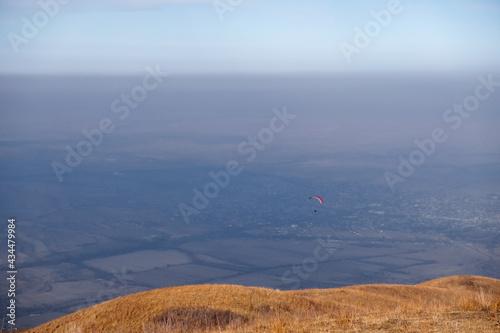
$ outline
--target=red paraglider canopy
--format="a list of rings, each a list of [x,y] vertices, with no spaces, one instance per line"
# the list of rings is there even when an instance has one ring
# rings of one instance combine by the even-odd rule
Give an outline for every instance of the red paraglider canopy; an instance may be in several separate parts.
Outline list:
[[[310,197],[309,196],[309,200],[313,198],[316,198],[322,205],[323,203],[323,199],[320,197],[315,195]]]

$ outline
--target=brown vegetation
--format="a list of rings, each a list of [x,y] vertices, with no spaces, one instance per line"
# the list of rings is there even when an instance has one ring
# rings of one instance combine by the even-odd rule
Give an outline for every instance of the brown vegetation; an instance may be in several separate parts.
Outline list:
[[[500,331],[499,315],[500,307],[500,280],[471,276],[456,276],[431,281],[414,286],[398,285],[365,285],[331,289],[318,289],[291,291],[283,291],[260,288],[225,285],[205,285],[164,288],[122,297],[87,308],[27,331],[31,333],[79,333],[118,332],[122,333],[205,332],[267,332],[271,333],[312,332],[468,332],[492,333]]]

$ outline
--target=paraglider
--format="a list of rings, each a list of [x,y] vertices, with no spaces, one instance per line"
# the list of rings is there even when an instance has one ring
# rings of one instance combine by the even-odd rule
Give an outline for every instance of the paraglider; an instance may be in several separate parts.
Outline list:
[[[310,196],[309,199],[310,200],[314,198],[318,200],[321,203],[319,204],[323,204],[323,199],[320,197],[316,195],[312,196]],[[317,209],[314,209],[315,214],[317,211]]]

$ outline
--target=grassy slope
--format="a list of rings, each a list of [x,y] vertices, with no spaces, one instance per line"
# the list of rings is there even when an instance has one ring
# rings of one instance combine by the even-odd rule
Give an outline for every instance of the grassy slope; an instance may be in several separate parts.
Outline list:
[[[280,291],[270,289],[229,285],[205,285],[176,287],[153,290],[122,297],[87,308],[27,331],[32,333],[143,332],[154,333],[169,332],[330,332],[500,332],[498,321],[500,306],[500,280],[471,276],[456,276],[431,281],[414,286],[398,285],[365,285],[331,289],[318,289],[291,291]]]

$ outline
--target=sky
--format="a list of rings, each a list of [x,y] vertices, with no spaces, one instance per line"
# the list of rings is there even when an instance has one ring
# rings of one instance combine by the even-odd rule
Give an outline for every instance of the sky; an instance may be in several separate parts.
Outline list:
[[[150,0],[143,1],[123,0],[1,0],[0,5],[0,74],[112,74],[143,73],[146,66],[159,65],[167,71],[181,73],[288,73],[303,72],[326,73],[330,72],[403,71],[490,71],[500,68],[500,2],[493,0],[452,0],[434,1],[429,0],[339,1],[313,0],[306,1],[290,0]],[[364,38],[359,34],[372,28]]]

